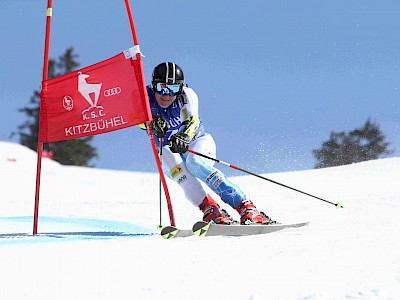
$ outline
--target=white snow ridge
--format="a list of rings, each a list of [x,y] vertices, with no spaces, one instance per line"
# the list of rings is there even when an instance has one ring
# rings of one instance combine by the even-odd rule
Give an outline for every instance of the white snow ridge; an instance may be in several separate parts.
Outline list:
[[[39,217],[39,236],[32,236],[36,165],[36,153],[20,145],[0,141],[0,230],[1,280],[0,299],[195,299],[239,299],[243,300],[284,299],[400,299],[400,186],[400,158],[389,158],[332,168],[284,173],[263,174],[263,176],[344,206],[341,210],[327,203],[251,176],[233,177],[261,210],[280,222],[311,221],[308,226],[258,236],[201,238],[196,236],[166,240],[161,238],[156,227],[159,222],[159,179],[158,174],[115,171],[65,166],[43,158]],[[202,217],[200,211],[189,204],[179,189],[168,180],[177,226],[187,228]],[[162,209],[163,225],[168,225],[169,219],[164,198]],[[237,214],[225,205],[220,205],[237,218]]]

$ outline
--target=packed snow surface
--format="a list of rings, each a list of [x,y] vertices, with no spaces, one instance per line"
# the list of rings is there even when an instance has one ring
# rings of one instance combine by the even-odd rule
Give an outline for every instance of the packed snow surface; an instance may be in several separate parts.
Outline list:
[[[261,174],[268,178],[335,203],[340,202],[345,208],[339,209],[330,204],[252,176],[232,177],[232,181],[238,183],[261,210],[282,223],[302,221],[310,221],[309,226],[256,236],[200,238],[196,236],[170,240],[163,240],[158,233],[159,215],[159,174],[94,169],[61,165],[48,159],[43,159],[39,211],[39,234],[32,237],[37,153],[20,145],[0,141],[0,272],[1,280],[0,299],[244,299],[400,299],[400,158],[389,158],[332,168],[285,173]],[[177,226],[189,229],[195,221],[201,219],[201,212],[189,204],[177,186],[168,180]],[[170,224],[164,196],[162,202],[162,224]],[[236,219],[237,213],[221,203]]]

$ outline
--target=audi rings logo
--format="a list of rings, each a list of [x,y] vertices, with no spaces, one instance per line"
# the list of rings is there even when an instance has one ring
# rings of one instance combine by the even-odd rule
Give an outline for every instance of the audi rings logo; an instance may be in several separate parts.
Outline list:
[[[108,89],[103,92],[105,93],[103,93],[105,97],[113,96],[116,95],[120,94],[122,90],[121,89],[120,87],[115,87]]]

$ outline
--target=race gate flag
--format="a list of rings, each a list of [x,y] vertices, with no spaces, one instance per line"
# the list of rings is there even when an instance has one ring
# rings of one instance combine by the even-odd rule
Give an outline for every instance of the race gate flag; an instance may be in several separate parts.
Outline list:
[[[150,120],[151,116],[148,108],[147,99],[143,99],[143,83],[138,62],[135,58],[134,47],[111,58],[88,67],[51,79],[43,81],[41,94],[39,142],[53,142],[72,139],[114,131],[143,123]]]

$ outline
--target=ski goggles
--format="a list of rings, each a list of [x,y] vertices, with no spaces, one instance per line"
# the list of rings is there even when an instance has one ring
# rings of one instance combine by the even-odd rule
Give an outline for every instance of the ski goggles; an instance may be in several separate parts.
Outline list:
[[[154,86],[157,93],[158,93],[161,95],[167,95],[174,96],[181,92],[181,84],[172,84],[160,83],[156,83]]]

